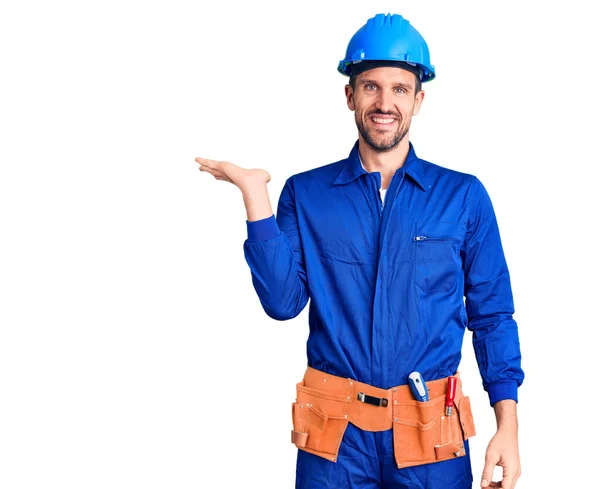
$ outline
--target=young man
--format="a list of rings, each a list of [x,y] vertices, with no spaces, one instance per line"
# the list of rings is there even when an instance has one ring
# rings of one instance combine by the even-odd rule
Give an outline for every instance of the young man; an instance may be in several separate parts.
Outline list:
[[[492,203],[482,183],[475,176],[445,168],[418,158],[408,135],[412,117],[418,113],[425,96],[420,84],[436,77],[427,46],[420,34],[402,16],[377,14],[354,35],[337,70],[351,78],[345,88],[346,101],[355,118],[359,136],[348,158],[291,176],[286,181],[278,203],[277,216],[273,214],[266,186],[271,176],[263,169],[245,169],[231,163],[197,158],[201,170],[239,186],[246,206],[248,239],[244,243],[244,253],[252,274],[252,281],[265,312],[277,321],[295,318],[311,299],[309,311],[308,366],[304,380],[297,386],[292,440],[298,447],[296,488],[394,488],[465,489],[473,486],[468,439],[475,433],[468,397],[463,394],[457,372],[465,328],[473,331],[473,344],[484,387],[495,411],[498,428],[487,449],[481,487],[513,488],[520,474],[516,406],[518,389],[524,378],[509,275]],[[420,373],[429,400],[417,399],[407,385],[414,372]],[[491,481],[495,465],[503,466],[502,484]]]

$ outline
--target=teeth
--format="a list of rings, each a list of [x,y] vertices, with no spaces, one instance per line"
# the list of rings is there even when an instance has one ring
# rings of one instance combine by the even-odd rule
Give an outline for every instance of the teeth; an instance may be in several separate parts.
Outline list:
[[[394,122],[394,119],[389,119],[375,118],[376,117],[372,118],[373,121],[379,123],[388,124]]]

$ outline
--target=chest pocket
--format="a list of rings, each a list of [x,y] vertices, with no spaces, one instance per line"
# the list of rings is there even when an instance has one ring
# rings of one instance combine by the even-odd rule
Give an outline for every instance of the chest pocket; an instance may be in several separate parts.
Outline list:
[[[431,221],[417,225],[417,234],[413,239],[415,247],[416,264],[415,279],[417,284],[424,292],[437,291],[448,291],[456,287],[459,282],[462,269],[460,251],[464,237],[464,233],[459,223],[442,221]]]

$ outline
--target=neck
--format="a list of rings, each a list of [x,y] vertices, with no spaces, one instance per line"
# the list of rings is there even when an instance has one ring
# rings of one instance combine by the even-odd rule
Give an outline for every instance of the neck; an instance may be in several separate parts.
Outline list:
[[[400,143],[394,148],[385,152],[377,152],[365,142],[359,133],[359,147],[358,149],[362,163],[368,172],[381,172],[382,188],[386,189],[395,171],[403,166],[409,151],[409,134],[407,133]]]

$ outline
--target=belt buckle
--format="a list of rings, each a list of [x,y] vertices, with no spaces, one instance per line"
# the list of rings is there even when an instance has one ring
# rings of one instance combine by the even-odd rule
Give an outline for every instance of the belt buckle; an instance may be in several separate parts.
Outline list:
[[[368,395],[362,392],[358,392],[358,400],[364,403],[369,404],[380,407],[388,407],[388,399],[384,398],[380,398]]]

